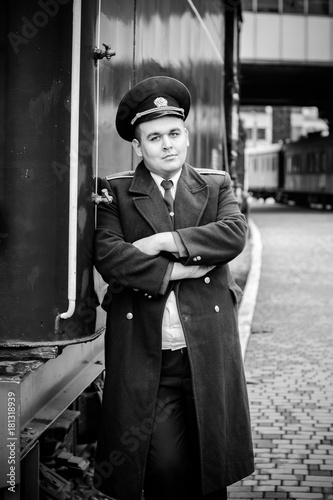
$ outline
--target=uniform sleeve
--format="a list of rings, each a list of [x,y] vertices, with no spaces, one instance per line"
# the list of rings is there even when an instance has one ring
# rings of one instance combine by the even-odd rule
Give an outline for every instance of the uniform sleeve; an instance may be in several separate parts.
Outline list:
[[[184,265],[217,265],[227,263],[241,253],[245,245],[246,240],[247,226],[245,218],[241,213],[232,189],[230,176],[226,173],[219,188],[218,197],[218,205],[216,221],[202,226],[180,229],[177,232],[188,255],[180,259]]]
[[[143,291],[155,296],[165,292],[166,277],[169,267],[170,260],[164,256],[151,256],[142,252],[125,239],[123,234],[120,215],[118,212],[118,206],[116,192],[112,188],[111,183],[104,179],[101,183],[101,189],[107,189],[109,194],[112,198],[112,202],[108,204],[102,203],[98,206],[97,213],[97,225],[95,235],[94,254],[95,264],[96,268],[103,278],[109,285],[110,289],[119,293],[125,287]]]

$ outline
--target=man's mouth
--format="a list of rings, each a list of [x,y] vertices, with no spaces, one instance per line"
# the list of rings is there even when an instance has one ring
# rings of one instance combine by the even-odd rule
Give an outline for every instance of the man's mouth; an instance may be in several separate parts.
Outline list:
[[[175,155],[177,154],[169,154],[165,156],[164,155],[163,159],[171,159],[177,156]]]

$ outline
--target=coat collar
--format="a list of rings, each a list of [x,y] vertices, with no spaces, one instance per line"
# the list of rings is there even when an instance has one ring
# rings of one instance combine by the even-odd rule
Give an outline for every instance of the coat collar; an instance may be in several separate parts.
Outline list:
[[[197,226],[199,223],[204,210],[207,204],[209,195],[208,190],[208,185],[198,172],[192,167],[185,162],[178,183],[175,201],[175,229]],[[168,231],[173,230],[173,226],[161,194],[154,180],[142,161],[136,169],[132,182],[129,189],[133,196],[133,199],[137,209],[156,232]]]

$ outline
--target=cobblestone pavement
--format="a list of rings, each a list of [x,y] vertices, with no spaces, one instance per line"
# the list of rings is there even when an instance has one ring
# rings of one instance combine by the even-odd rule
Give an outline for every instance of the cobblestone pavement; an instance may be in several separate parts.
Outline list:
[[[322,212],[277,205],[263,205],[255,204],[252,208],[252,218],[261,233],[263,248],[261,278],[252,328],[245,359],[255,450],[256,471],[253,475],[228,488],[230,499],[327,499],[333,499],[333,285],[333,212]]]

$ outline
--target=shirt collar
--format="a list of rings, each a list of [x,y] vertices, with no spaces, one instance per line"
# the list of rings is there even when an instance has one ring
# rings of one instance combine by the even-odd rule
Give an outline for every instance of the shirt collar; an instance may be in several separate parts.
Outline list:
[[[182,170],[182,169],[173,176],[168,178],[168,180],[172,180],[174,185],[173,188],[176,189],[177,187],[178,181],[180,177]],[[154,173],[150,171],[150,173],[158,187],[160,187],[161,183],[164,179],[164,178],[155,173]]]

